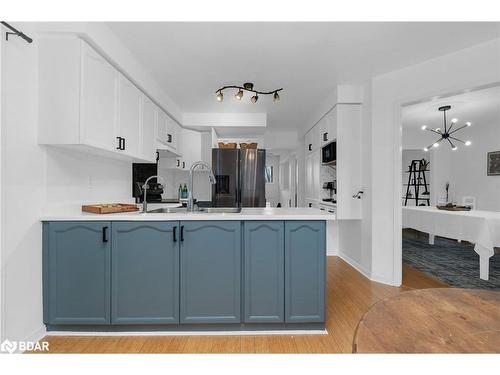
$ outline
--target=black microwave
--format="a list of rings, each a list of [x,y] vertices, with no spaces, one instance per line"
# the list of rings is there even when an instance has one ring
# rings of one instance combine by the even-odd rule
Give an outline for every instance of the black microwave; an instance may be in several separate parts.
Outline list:
[[[336,141],[334,141],[322,147],[322,163],[325,164],[336,164]]]

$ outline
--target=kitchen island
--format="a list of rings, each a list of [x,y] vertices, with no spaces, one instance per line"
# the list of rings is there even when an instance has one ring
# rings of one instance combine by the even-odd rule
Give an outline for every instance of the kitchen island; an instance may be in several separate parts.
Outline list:
[[[324,330],[325,312],[326,222],[335,219],[333,215],[317,209],[303,208],[274,209],[262,208],[247,208],[238,213],[179,212],[175,213],[131,213],[100,215],[76,212],[67,214],[47,215],[43,217],[43,283],[44,321],[49,331],[165,331]]]

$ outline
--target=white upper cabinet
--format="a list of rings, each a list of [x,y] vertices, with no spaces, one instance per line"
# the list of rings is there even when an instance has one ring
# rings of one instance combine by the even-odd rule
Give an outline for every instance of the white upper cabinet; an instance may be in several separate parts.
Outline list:
[[[157,133],[158,149],[170,151],[177,155],[181,155],[181,144],[180,139],[182,136],[182,129],[177,123],[177,122],[170,117],[163,111],[159,110],[158,114]]]
[[[140,142],[142,122],[141,112],[142,94],[140,90],[120,73],[119,82],[119,87],[118,96],[119,100],[118,111],[118,126],[116,132],[116,137],[122,141],[120,151],[131,156],[140,156]]]
[[[329,112],[325,115],[320,123],[320,140],[319,140],[321,147],[332,142],[332,141],[336,139],[336,119],[337,121],[336,112],[336,107]]]
[[[105,156],[116,157],[124,159],[150,162],[155,160],[156,107],[146,95],[87,43],[77,37],[46,36],[38,39],[39,67],[39,144],[64,145]]]
[[[115,129],[117,121],[117,94],[118,72],[103,58],[98,54],[87,44],[82,42],[81,82],[82,88],[81,92],[80,133],[80,142],[87,145],[109,150],[115,149],[117,144],[115,141]]]
[[[157,112],[155,104],[146,96],[142,95],[142,128],[141,137],[140,152],[143,159],[151,161],[156,161],[156,149],[155,144],[156,140],[155,136],[156,120]]]

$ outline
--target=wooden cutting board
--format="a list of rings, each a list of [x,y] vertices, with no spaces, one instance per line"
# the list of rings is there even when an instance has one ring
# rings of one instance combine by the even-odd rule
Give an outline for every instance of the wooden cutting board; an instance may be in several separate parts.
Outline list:
[[[135,204],[111,203],[107,204],[83,205],[82,206],[82,212],[86,212],[98,214],[120,213],[123,212],[132,212],[140,210]]]

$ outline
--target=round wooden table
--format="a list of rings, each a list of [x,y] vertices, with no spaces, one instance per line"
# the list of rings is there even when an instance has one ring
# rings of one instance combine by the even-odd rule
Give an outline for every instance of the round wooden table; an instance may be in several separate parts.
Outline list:
[[[493,291],[466,289],[444,288],[442,289],[427,289],[404,292],[397,296],[380,301],[372,306],[359,322],[353,342],[353,353],[500,353],[500,292]]]

